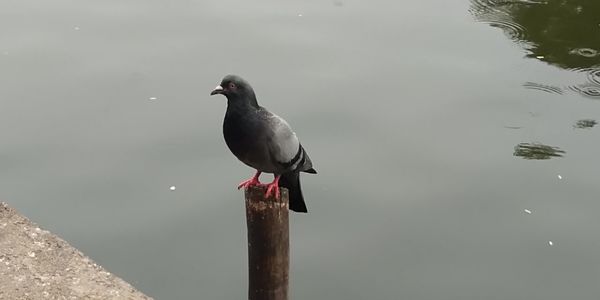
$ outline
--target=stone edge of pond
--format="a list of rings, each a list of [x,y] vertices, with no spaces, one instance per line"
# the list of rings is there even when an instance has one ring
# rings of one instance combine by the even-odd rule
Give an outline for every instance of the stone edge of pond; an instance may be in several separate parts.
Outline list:
[[[110,273],[62,239],[48,231],[41,228],[16,211],[4,202],[0,202],[0,287],[0,299],[128,299],[132,300],[143,299],[151,299],[120,278]]]

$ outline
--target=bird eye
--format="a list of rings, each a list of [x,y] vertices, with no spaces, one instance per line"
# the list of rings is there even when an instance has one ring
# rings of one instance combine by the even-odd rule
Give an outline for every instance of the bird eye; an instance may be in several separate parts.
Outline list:
[[[237,86],[233,83],[229,83],[229,88],[231,89],[235,89],[236,87]]]

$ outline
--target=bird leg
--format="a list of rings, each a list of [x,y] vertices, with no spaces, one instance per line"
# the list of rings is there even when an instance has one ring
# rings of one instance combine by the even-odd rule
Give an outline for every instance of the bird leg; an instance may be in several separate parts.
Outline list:
[[[238,187],[238,189],[245,188],[245,189],[253,186],[260,186],[262,185],[259,180],[259,177],[261,173],[260,171],[257,171],[253,177],[240,183]]]
[[[280,192],[278,183],[281,176],[282,175],[275,175],[275,177],[272,183],[266,185],[267,189],[265,196],[267,198],[273,193],[276,200],[277,198],[277,201],[280,197]]]

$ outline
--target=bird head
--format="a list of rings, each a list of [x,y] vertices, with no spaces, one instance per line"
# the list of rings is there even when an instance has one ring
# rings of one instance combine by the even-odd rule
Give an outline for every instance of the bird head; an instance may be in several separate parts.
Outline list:
[[[228,75],[223,78],[221,82],[210,94],[211,95],[221,94],[228,98],[233,98],[242,97],[250,94],[254,94],[252,89],[250,85],[242,78],[236,75]]]
[[[232,105],[238,107],[244,107],[249,106],[257,108],[259,107],[256,98],[255,94],[252,88],[249,83],[242,78],[236,75],[228,75],[223,78],[220,84],[209,95],[223,94],[222,95],[226,96],[229,105]]]

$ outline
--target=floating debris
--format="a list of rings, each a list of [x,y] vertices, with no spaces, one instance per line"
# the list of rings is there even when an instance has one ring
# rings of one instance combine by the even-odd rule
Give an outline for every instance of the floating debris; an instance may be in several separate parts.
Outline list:
[[[536,56],[537,59],[544,59],[545,57],[541,55]]]
[[[524,212],[528,214],[532,214],[532,211],[528,209],[524,209]]]
[[[298,14],[298,17],[302,17],[303,15],[302,14]]]
[[[556,157],[562,157],[566,152],[562,150],[557,147],[536,143],[520,143],[514,147],[514,151],[513,155],[516,156],[531,160],[544,160]]]
[[[171,191],[175,191],[176,190],[176,186],[172,186],[169,188]]]
[[[554,243],[552,241],[548,241],[548,243],[551,247]]]
[[[599,123],[595,120],[591,119],[581,119],[583,120],[578,120],[573,126],[574,128],[579,129],[588,129],[593,127]]]
[[[562,179],[562,176],[561,175],[557,175],[558,179]]]
[[[149,100],[156,100],[159,98],[155,97],[150,97]]]

